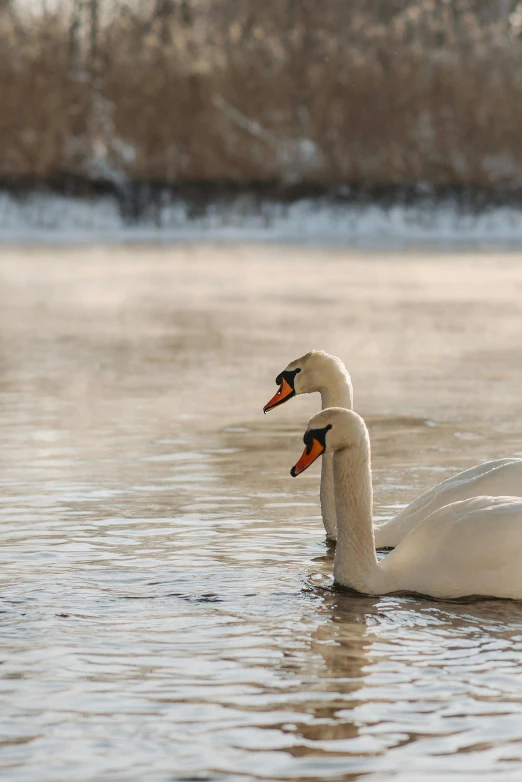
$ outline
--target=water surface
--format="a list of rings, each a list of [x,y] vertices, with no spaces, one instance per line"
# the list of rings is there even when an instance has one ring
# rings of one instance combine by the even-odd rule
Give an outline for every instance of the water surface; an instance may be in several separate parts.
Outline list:
[[[318,780],[520,779],[522,774],[522,604],[500,601],[445,603],[406,597],[366,598],[330,589],[333,550],[325,545],[318,505],[318,465],[294,481],[288,471],[300,453],[306,419],[319,408],[317,396],[293,400],[264,418],[260,410],[274,391],[274,379],[288,361],[317,346],[343,357],[354,378],[356,409],[366,417],[372,435],[377,517],[386,517],[439,480],[482,459],[522,454],[522,266],[519,255],[390,254],[252,246],[187,245],[178,247],[2,249],[0,260],[1,611],[0,656],[0,767],[2,781],[49,782],[92,780]]]

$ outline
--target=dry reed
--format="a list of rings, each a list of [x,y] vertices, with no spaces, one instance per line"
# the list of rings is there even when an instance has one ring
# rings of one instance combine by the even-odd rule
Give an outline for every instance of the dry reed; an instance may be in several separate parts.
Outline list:
[[[437,185],[522,186],[522,4],[504,0],[495,3],[476,0],[269,0],[148,0],[137,4],[64,1],[59,6],[30,15],[15,2],[0,5],[0,175],[5,181],[26,178],[48,180],[69,174],[110,181],[210,182],[351,183],[359,184],[428,182]]]

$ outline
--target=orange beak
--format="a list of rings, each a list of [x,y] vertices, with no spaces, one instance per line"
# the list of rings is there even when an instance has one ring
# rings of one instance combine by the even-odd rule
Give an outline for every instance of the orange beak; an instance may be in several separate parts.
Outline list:
[[[292,477],[295,477],[305,470],[318,458],[324,453],[325,447],[318,440],[313,439],[311,446],[306,446],[301,457],[291,470]]]
[[[289,384],[284,378],[277,392],[268,403],[264,406],[263,411],[265,414],[277,406],[283,403],[295,395],[295,391]]]

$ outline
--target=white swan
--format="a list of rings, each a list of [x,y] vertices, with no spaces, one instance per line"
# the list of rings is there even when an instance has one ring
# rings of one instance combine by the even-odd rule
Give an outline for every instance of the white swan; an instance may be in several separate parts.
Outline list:
[[[440,598],[455,598],[476,595],[505,598],[522,599],[522,497],[474,497],[444,506],[426,517],[379,563],[376,557],[372,520],[373,502],[369,436],[363,419],[353,411],[333,407],[316,414],[310,421],[304,438],[305,450],[290,474],[298,475],[323,453],[333,453],[334,486],[338,528],[338,535],[334,564],[334,578],[337,583],[362,593],[375,595],[407,591]]]
[[[377,548],[394,547],[426,516],[449,503],[481,495],[499,496],[504,495],[522,496],[522,459],[505,458],[486,462],[456,474],[426,492],[391,519],[375,528],[375,540]],[[332,407],[353,408],[353,390],[350,376],[341,360],[323,351],[312,351],[304,356],[291,362],[276,379],[279,389],[263,409],[265,413],[296,395],[317,392],[321,394],[322,409]],[[320,496],[321,511],[327,538],[336,541],[336,518],[333,482],[333,454],[327,452],[323,457],[321,473]]]

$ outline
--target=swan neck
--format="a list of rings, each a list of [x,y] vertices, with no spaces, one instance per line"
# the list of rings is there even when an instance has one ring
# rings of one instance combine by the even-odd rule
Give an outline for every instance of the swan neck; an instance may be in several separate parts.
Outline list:
[[[369,438],[358,447],[339,450],[334,453],[333,464],[337,526],[337,544],[334,565],[334,579],[340,584],[368,594],[376,594],[386,591],[385,576],[380,567],[375,554],[375,542],[373,530],[373,497]]]
[[[353,409],[353,389],[350,376],[344,368],[336,368],[334,374],[330,377],[329,382],[320,388],[322,410],[333,406],[348,409]]]
[[[336,540],[337,534],[337,528],[334,487],[333,470],[333,453],[329,452],[323,455],[321,469],[320,497],[321,513],[326,533],[326,537],[330,540]]]

